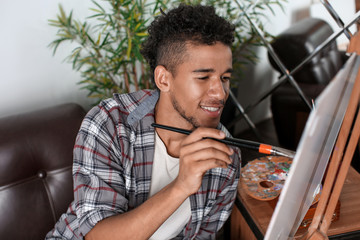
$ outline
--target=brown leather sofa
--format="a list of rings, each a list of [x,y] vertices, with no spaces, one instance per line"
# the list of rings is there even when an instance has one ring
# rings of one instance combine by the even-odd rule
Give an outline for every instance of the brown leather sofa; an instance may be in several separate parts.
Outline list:
[[[292,70],[307,57],[330,36],[333,34],[333,30],[327,22],[317,18],[306,18],[294,24],[277,36],[271,44],[273,48],[282,62],[288,70]],[[309,107],[303,102],[294,87],[288,81],[272,93],[271,100],[271,108],[276,130],[280,145],[286,148],[295,150],[298,144],[310,111]],[[296,73],[293,76],[295,80],[306,96],[309,101],[314,100],[322,91],[342,67],[346,61],[347,57],[344,52],[340,52],[334,40],[326,46]],[[277,71],[281,73],[280,69],[269,54],[269,59],[271,64]]]
[[[298,22],[279,34],[271,44],[277,54],[286,67],[291,71],[308,56],[334,32],[328,23],[320,19],[314,18],[307,18]],[[310,110],[301,99],[294,87],[287,82],[279,87],[271,96],[271,106],[277,137],[281,146],[295,151],[298,144],[306,123]],[[316,98],[333,78],[346,62],[348,57],[345,53],[339,50],[334,40],[315,56],[296,73],[293,76],[296,81],[309,100]],[[360,141],[353,157],[352,166],[360,173]],[[269,59],[272,66],[279,72],[281,72],[279,68],[269,54]]]
[[[57,106],[34,112],[7,117],[0,120],[0,239],[22,240],[43,239],[48,231],[52,229],[55,223],[66,209],[73,199],[72,182],[72,152],[75,139],[85,112],[79,105],[70,103]]]

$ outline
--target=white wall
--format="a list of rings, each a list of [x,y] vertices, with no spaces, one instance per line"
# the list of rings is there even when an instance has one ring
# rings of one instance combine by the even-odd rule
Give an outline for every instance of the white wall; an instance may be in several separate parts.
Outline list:
[[[52,51],[48,46],[50,42],[54,40],[57,29],[48,25],[48,19],[54,18],[58,12],[58,4],[61,2],[66,10],[76,9],[75,16],[81,17],[85,16],[90,6],[91,1],[85,0],[59,0],[55,1],[43,0],[0,1],[0,27],[1,31],[0,44],[0,71],[1,75],[0,80],[0,117],[41,108],[67,102],[76,102],[88,109],[92,101],[86,97],[87,92],[80,90],[80,86],[76,84],[80,79],[80,74],[72,70],[71,64],[64,63],[64,59],[70,51],[70,46],[60,47],[56,55],[52,56]]]
[[[0,117],[41,108],[67,102],[76,102],[82,105],[85,109],[89,109],[93,100],[86,98],[87,92],[79,89],[81,86],[76,84],[80,79],[80,74],[72,70],[71,64],[63,61],[71,50],[72,46],[60,46],[56,55],[52,56],[52,51],[48,46],[50,42],[54,40],[57,29],[48,25],[48,19],[54,19],[58,11],[58,4],[61,3],[67,12],[74,9],[74,18],[81,19],[88,15],[92,3],[88,0],[28,0],[12,1],[0,1],[0,27],[1,31],[0,44]],[[267,60],[266,49],[259,49],[261,60],[253,69],[250,66],[240,84],[239,99],[245,108],[259,93],[268,88],[276,78]],[[309,7],[311,0],[298,1],[290,0],[285,5],[286,10],[285,14],[278,9],[276,16],[269,15],[269,20],[266,25],[266,29],[276,35],[287,27],[293,22],[309,14]],[[251,112],[251,117],[257,122],[269,116],[269,101],[264,101],[256,111]]]
[[[332,6],[336,11],[339,16],[346,26],[353,18],[353,16],[355,12],[355,0],[331,0],[333,1],[329,1]],[[334,31],[338,31],[340,29],[336,22],[336,21],[329,17],[329,12],[324,7],[321,3],[320,1],[316,2],[311,6],[310,11],[310,15],[318,18],[323,19],[328,22]],[[337,43],[342,50],[346,50],[346,47],[348,43],[349,42],[347,37],[343,34],[337,38]],[[356,26],[352,25],[349,30],[353,33],[356,31]]]

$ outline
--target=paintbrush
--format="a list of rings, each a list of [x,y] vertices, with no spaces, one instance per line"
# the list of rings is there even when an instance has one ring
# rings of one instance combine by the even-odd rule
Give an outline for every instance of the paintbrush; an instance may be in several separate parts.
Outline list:
[[[295,152],[293,151],[278,147],[252,141],[234,138],[225,137],[224,139],[218,139],[210,137],[206,137],[209,139],[215,140],[221,142],[225,144],[242,148],[245,148],[257,151],[257,152],[265,154],[273,155],[286,156],[284,157],[294,158],[295,154]],[[154,123],[150,125],[154,126],[153,127],[171,131],[188,135],[192,133],[192,131],[174,127],[158,124]]]

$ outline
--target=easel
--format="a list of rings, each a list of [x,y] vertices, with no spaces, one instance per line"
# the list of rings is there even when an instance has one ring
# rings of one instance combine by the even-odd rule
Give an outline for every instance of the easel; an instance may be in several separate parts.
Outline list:
[[[360,97],[360,71],[358,71],[357,75],[346,112],[344,118],[334,149],[329,165],[323,188],[322,193],[311,224],[308,229],[308,232],[303,239],[318,240],[328,239],[327,232],[331,223],[331,219],[334,213],[336,205],[339,199],[340,195],[355,149],[360,137],[360,114],[356,114]],[[360,56],[360,34],[357,33],[356,35],[352,36],[348,49],[349,54],[350,53],[354,52]],[[350,140],[346,143],[350,135]],[[353,122],[354,124],[352,129]]]

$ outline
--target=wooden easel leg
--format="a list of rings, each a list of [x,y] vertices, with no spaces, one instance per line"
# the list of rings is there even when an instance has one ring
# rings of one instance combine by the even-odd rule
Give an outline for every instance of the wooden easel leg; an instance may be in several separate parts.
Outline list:
[[[322,232],[320,231],[317,231],[313,232],[311,236],[307,239],[312,240],[327,240],[328,238],[328,236]]]
[[[336,207],[336,204],[340,196],[341,191],[347,175],[357,144],[359,140],[360,134],[360,114],[358,114],[353,129],[343,160],[341,167],[339,171],[337,179],[335,183],[333,191],[331,195],[327,209],[320,227],[320,231],[327,232],[328,229],[331,223],[331,220]]]
[[[338,200],[339,196],[331,197],[333,188],[335,185],[335,181],[338,182],[337,175],[339,167],[344,168],[344,180],[348,169],[350,162],[345,170],[345,167],[347,166],[341,167],[341,162],[344,158],[343,159],[343,155],[345,148],[350,132],[352,124],[354,121],[356,111],[358,106],[360,93],[360,71],[358,71],[354,86],[344,118],[342,125],[340,129],[337,141],[331,158],[322,193],[311,224],[308,229],[308,233],[305,239],[309,239],[314,233],[319,231],[323,233],[326,233],[331,221],[331,218],[335,208]],[[359,138],[354,132],[357,130],[355,126],[352,135],[353,136],[351,141],[357,142]],[[331,205],[330,209],[328,209],[329,201],[331,198],[333,199]],[[351,152],[349,148],[348,155],[353,155],[353,151]],[[339,193],[340,194],[343,183],[337,188],[340,188]],[[324,218],[325,214],[327,217],[324,222]],[[359,114],[357,118],[359,120]],[[348,148],[351,146],[349,144]],[[335,198],[336,202],[334,204]]]

